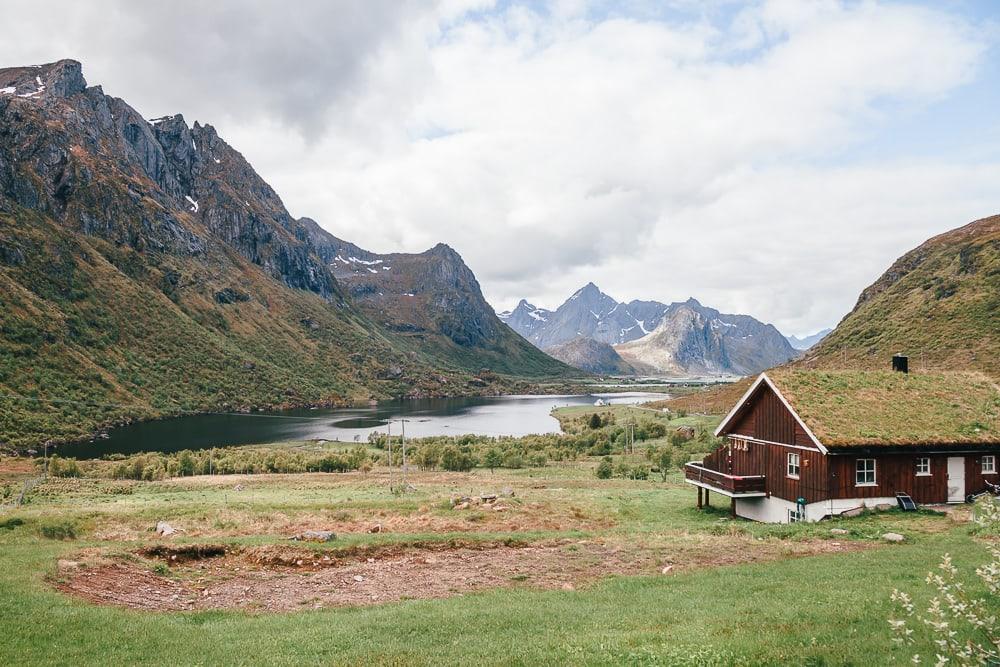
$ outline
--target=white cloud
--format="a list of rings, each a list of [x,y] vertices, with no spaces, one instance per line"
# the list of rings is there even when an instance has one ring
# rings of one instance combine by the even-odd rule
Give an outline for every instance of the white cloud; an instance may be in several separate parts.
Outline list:
[[[507,307],[523,296],[539,305],[555,305],[589,279],[619,298],[681,299],[691,295],[719,309],[748,312],[798,334],[834,323],[853,303],[858,293],[898,255],[932,234],[994,211],[1000,188],[1000,161],[968,163],[946,153],[914,163],[903,153],[852,161],[852,150],[870,145],[898,116],[929,107],[974,80],[993,39],[960,17],[905,4],[777,1],[752,4],[732,13],[727,4],[675,3],[688,17],[641,1],[608,9],[569,0],[546,8],[451,0],[435,5],[420,3],[310,4],[292,13],[276,2],[247,12],[240,3],[222,3],[208,10],[109,2],[115,29],[78,10],[57,25],[37,18],[46,12],[8,9],[17,39],[0,44],[0,57],[11,65],[79,54],[89,78],[151,115],[178,111],[214,124],[282,195],[293,214],[313,217],[335,234],[377,251],[418,251],[444,240],[462,253],[495,306]]]

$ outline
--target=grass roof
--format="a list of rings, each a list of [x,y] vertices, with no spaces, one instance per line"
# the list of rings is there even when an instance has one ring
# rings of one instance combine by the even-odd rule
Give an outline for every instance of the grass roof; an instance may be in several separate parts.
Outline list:
[[[796,370],[774,370],[768,376],[819,440],[826,446],[873,446],[935,444],[1000,444],[1000,387],[989,377],[981,374],[960,372],[927,374],[920,373]]]

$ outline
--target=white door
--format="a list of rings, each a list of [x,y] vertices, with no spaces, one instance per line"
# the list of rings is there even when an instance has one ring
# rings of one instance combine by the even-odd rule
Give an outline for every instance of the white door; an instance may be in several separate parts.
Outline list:
[[[947,465],[948,475],[948,503],[965,502],[965,461],[964,457],[949,457]]]

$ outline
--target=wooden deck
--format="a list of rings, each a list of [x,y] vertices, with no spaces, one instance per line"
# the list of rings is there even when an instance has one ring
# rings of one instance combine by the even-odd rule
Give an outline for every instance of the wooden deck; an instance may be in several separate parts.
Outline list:
[[[713,491],[732,498],[765,497],[765,475],[730,475],[705,467],[701,462],[690,462],[685,465],[685,475],[687,483]]]

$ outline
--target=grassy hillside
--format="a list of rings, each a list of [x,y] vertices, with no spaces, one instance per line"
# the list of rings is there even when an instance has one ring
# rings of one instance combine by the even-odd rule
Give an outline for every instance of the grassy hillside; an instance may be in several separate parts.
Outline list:
[[[894,352],[910,355],[911,370],[978,370],[1000,377],[1000,215],[983,219],[933,238],[901,257],[872,285],[863,291],[856,306],[823,341],[799,363],[810,367],[833,368],[843,367],[876,370],[886,369]]]
[[[909,355],[911,372],[954,371],[958,370],[979,371],[995,378],[1000,377],[1000,216],[991,216],[935,237],[902,256],[873,284],[862,292],[855,307],[822,342],[808,352],[806,356],[787,365],[791,368],[886,370],[894,353]],[[749,387],[751,379],[659,403],[663,407],[720,413],[726,413]]]
[[[38,214],[22,210],[16,217],[0,214],[0,247],[18,248],[17,262],[0,263],[0,447],[38,446],[44,439],[65,440],[83,437],[98,428],[118,421],[191,411],[357,400],[409,394],[449,394],[503,391],[505,380],[494,375],[483,381],[467,369],[487,367],[491,361],[459,358],[459,350],[408,354],[406,345],[380,334],[378,328],[348,308],[336,307],[314,293],[285,287],[239,256],[222,254],[209,262],[176,256],[157,257],[75,234]],[[183,276],[182,283],[170,284],[175,275]]]

